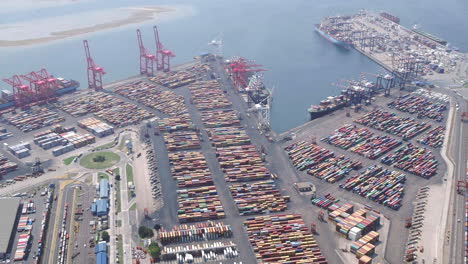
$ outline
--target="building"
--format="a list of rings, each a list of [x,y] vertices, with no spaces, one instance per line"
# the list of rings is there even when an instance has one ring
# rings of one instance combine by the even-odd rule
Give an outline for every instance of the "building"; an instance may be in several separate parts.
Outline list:
[[[21,213],[20,206],[20,197],[5,197],[0,199],[0,210],[4,212],[9,212],[4,214],[0,218],[0,257],[2,258],[11,251],[15,233],[17,232],[15,227]]]
[[[98,217],[107,215],[108,213],[108,200],[106,199],[100,199],[96,201],[96,214]]]
[[[104,241],[102,241],[98,243],[95,248],[95,254],[97,254],[101,252],[107,253],[107,243]]]
[[[100,180],[99,189],[99,195],[100,199],[108,199],[109,197],[109,181],[106,179],[102,179]]]
[[[108,263],[107,254],[106,252],[100,252],[96,254],[96,264],[106,264]]]

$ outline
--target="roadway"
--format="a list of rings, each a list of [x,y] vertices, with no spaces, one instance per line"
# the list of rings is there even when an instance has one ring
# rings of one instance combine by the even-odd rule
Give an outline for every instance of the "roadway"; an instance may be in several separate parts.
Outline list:
[[[448,143],[450,144],[449,149],[451,158],[455,164],[452,185],[452,192],[449,211],[449,216],[447,224],[446,233],[449,232],[449,243],[445,242],[444,245],[444,258],[443,263],[463,263],[464,253],[464,233],[465,203],[464,196],[460,195],[456,192],[456,184],[458,180],[466,180],[466,165],[467,143],[468,136],[466,130],[466,123],[461,121],[461,112],[468,112],[468,107],[466,99],[451,90],[445,92],[453,97],[456,104],[460,107],[455,109],[455,117],[453,123],[453,131]]]

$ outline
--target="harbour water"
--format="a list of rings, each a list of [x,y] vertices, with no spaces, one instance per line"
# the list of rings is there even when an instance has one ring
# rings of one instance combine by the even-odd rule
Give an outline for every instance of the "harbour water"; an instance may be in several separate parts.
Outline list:
[[[133,6],[180,5],[186,11],[176,18],[160,21],[158,25],[163,43],[175,53],[174,64],[182,63],[203,52],[210,51],[207,43],[220,33],[223,34],[224,45],[223,52],[226,57],[242,56],[261,64],[269,71],[265,73],[265,82],[270,86],[275,87],[271,121],[273,129],[279,133],[308,121],[307,108],[328,96],[336,94],[342,89],[331,84],[341,79],[358,78],[361,72],[377,72],[382,71],[377,65],[357,52],[344,50],[332,45],[313,31],[313,25],[328,15],[355,13],[361,8],[379,11],[384,10],[401,18],[401,23],[406,26],[420,24],[422,30],[447,40],[462,51],[468,52],[468,38],[465,21],[468,10],[468,2],[461,0],[370,1],[362,0],[340,1],[297,0],[285,1],[278,0],[238,1],[194,0],[157,1],[137,0],[132,1],[117,0],[113,1],[77,1],[72,4],[51,7],[18,9],[9,12],[1,11],[0,25],[25,21],[31,18],[47,18],[75,13]],[[146,46],[154,51],[154,41],[151,28],[154,22],[149,22],[143,25],[132,25],[39,45],[8,48],[0,48],[0,77],[4,78],[16,74],[20,74],[45,67],[52,73],[80,81],[85,89],[86,83],[86,64],[81,39],[89,39],[94,58],[107,72],[104,78],[105,83],[138,74],[138,50],[135,31],[137,27],[141,28]],[[6,84],[1,83],[0,88],[7,88]]]

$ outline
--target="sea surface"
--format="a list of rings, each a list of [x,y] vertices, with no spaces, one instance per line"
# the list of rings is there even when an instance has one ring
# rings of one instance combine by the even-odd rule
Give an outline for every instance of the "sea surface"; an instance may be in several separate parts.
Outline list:
[[[361,72],[377,73],[382,71],[376,64],[354,51],[346,51],[334,46],[314,32],[313,26],[325,16],[356,13],[362,8],[377,11],[386,11],[401,18],[401,23],[409,27],[418,23],[422,30],[445,39],[463,51],[468,52],[468,28],[466,21],[468,10],[468,1],[464,0],[397,0],[391,1],[385,0],[287,0],[238,0],[234,1],[208,0],[175,0],[169,1],[115,0],[111,1],[78,1],[68,4],[38,6],[31,4],[25,7],[0,10],[0,25],[64,15],[133,6],[180,5],[192,11],[173,19],[158,22],[162,42],[178,56],[173,60],[175,64],[182,63],[210,49],[207,43],[222,32],[224,43],[223,53],[226,57],[239,56],[254,60],[268,70],[265,74],[265,83],[275,88],[271,119],[273,129],[280,133],[308,121],[307,108],[330,95],[338,94],[341,88],[332,84],[344,79],[359,78]],[[138,51],[135,28],[141,28],[147,48],[153,49],[152,22],[142,25],[134,25],[34,46],[0,48],[0,78],[9,77],[14,74],[22,74],[45,67],[57,76],[76,79],[86,86],[86,70],[82,39],[89,39],[94,60],[108,71],[103,80],[110,82],[138,74]],[[0,89],[6,89],[6,85],[2,83]]]

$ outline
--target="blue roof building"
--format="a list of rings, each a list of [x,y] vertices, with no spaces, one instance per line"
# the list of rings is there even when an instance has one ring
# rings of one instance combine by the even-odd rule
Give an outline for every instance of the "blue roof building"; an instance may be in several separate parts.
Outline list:
[[[108,211],[108,200],[106,199],[100,199],[96,201],[96,208],[97,206],[96,212],[97,216],[102,216],[107,215]]]
[[[107,254],[104,252],[99,252],[96,256],[96,264],[107,264],[108,262],[107,258]]]
[[[91,205],[91,212],[94,216],[97,212],[97,207],[96,203],[93,202]]]
[[[105,199],[109,198],[109,181],[106,179],[102,179],[100,180],[99,189],[99,196],[101,199]]]
[[[107,253],[107,243],[104,241],[102,241],[98,243],[95,248],[95,254],[97,254],[101,252]]]

